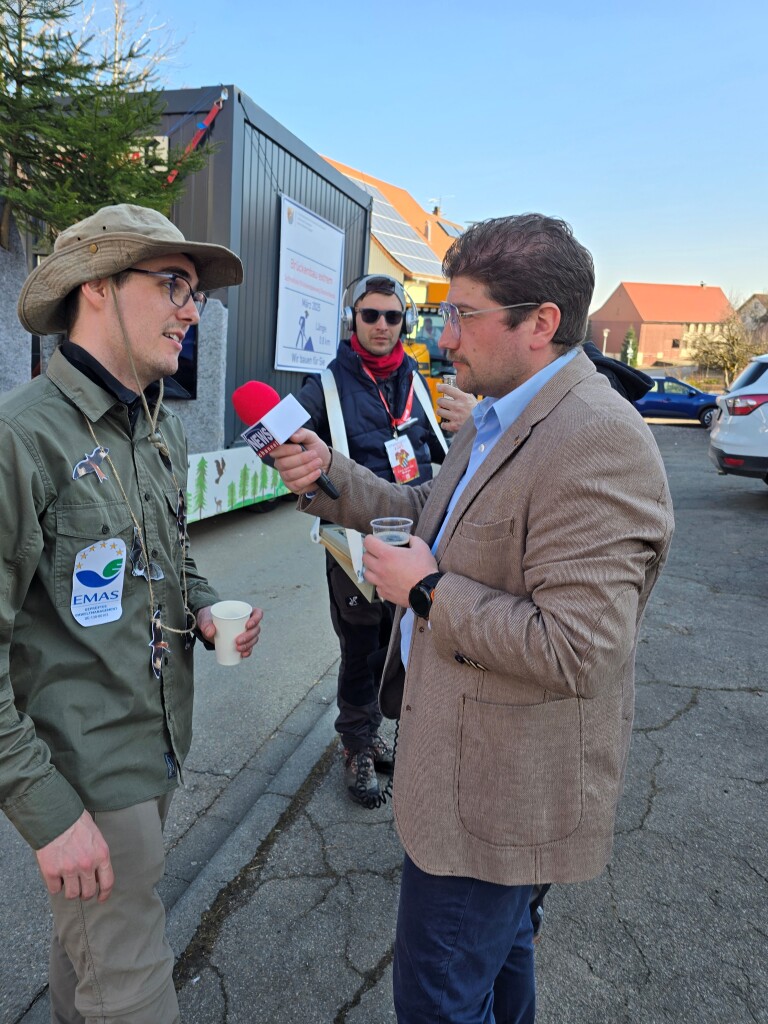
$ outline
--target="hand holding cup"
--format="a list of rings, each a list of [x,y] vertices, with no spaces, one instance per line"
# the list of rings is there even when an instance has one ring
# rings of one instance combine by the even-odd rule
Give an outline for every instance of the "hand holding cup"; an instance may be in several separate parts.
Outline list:
[[[252,612],[251,606],[245,602],[234,600],[226,600],[218,602],[211,606],[211,615],[216,629],[214,640],[216,659],[219,664],[228,666],[240,664],[242,656],[235,643],[236,639],[244,630]]]
[[[411,531],[413,524],[413,520],[401,517],[384,517],[371,520],[372,534],[388,544],[395,546],[404,546],[408,544]]]

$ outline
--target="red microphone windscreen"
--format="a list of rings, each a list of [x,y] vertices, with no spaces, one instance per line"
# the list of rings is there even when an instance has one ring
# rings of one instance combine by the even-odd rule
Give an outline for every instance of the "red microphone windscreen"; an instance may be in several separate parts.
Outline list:
[[[274,388],[262,382],[252,380],[245,383],[237,388],[232,395],[232,403],[239,418],[248,426],[258,423],[263,417],[280,402],[280,397]]]

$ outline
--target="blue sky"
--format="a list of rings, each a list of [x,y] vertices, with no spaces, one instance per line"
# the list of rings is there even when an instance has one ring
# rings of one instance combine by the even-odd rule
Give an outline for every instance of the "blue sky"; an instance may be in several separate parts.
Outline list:
[[[715,3],[710,0],[647,0],[641,5],[597,1],[587,5],[541,0],[537,6],[506,0],[388,2],[381,4],[295,0],[289,4],[164,0],[157,15],[183,44],[163,72],[168,87],[201,87],[233,82],[284,126],[317,151],[403,187],[426,208],[439,196],[446,216],[461,223],[532,209],[566,218],[596,259],[596,306],[623,280],[718,285],[737,298],[768,289],[768,206],[766,202],[768,70],[765,55],[765,5],[749,0]]]

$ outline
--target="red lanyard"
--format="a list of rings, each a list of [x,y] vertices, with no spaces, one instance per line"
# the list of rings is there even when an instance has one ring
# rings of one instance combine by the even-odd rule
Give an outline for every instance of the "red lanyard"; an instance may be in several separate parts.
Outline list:
[[[397,418],[394,417],[388,404],[375,377],[366,366],[363,365],[363,369],[374,383],[384,406],[390,418],[392,427],[396,429],[411,419],[411,412],[413,403],[414,389],[413,377],[411,375],[411,380],[410,387],[404,410],[401,416]]]

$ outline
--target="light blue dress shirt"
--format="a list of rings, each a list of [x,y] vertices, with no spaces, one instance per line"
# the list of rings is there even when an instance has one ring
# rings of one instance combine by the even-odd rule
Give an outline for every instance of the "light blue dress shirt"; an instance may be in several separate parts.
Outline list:
[[[499,399],[485,398],[473,409],[472,414],[477,431],[466,471],[457,485],[449,503],[442,523],[431,549],[435,553],[445,527],[466,486],[501,436],[512,426],[541,388],[581,351],[581,346],[575,346],[540,370],[516,389]],[[414,620],[414,612],[409,608],[404,614],[400,623],[401,639],[400,651],[403,664],[407,665]]]

